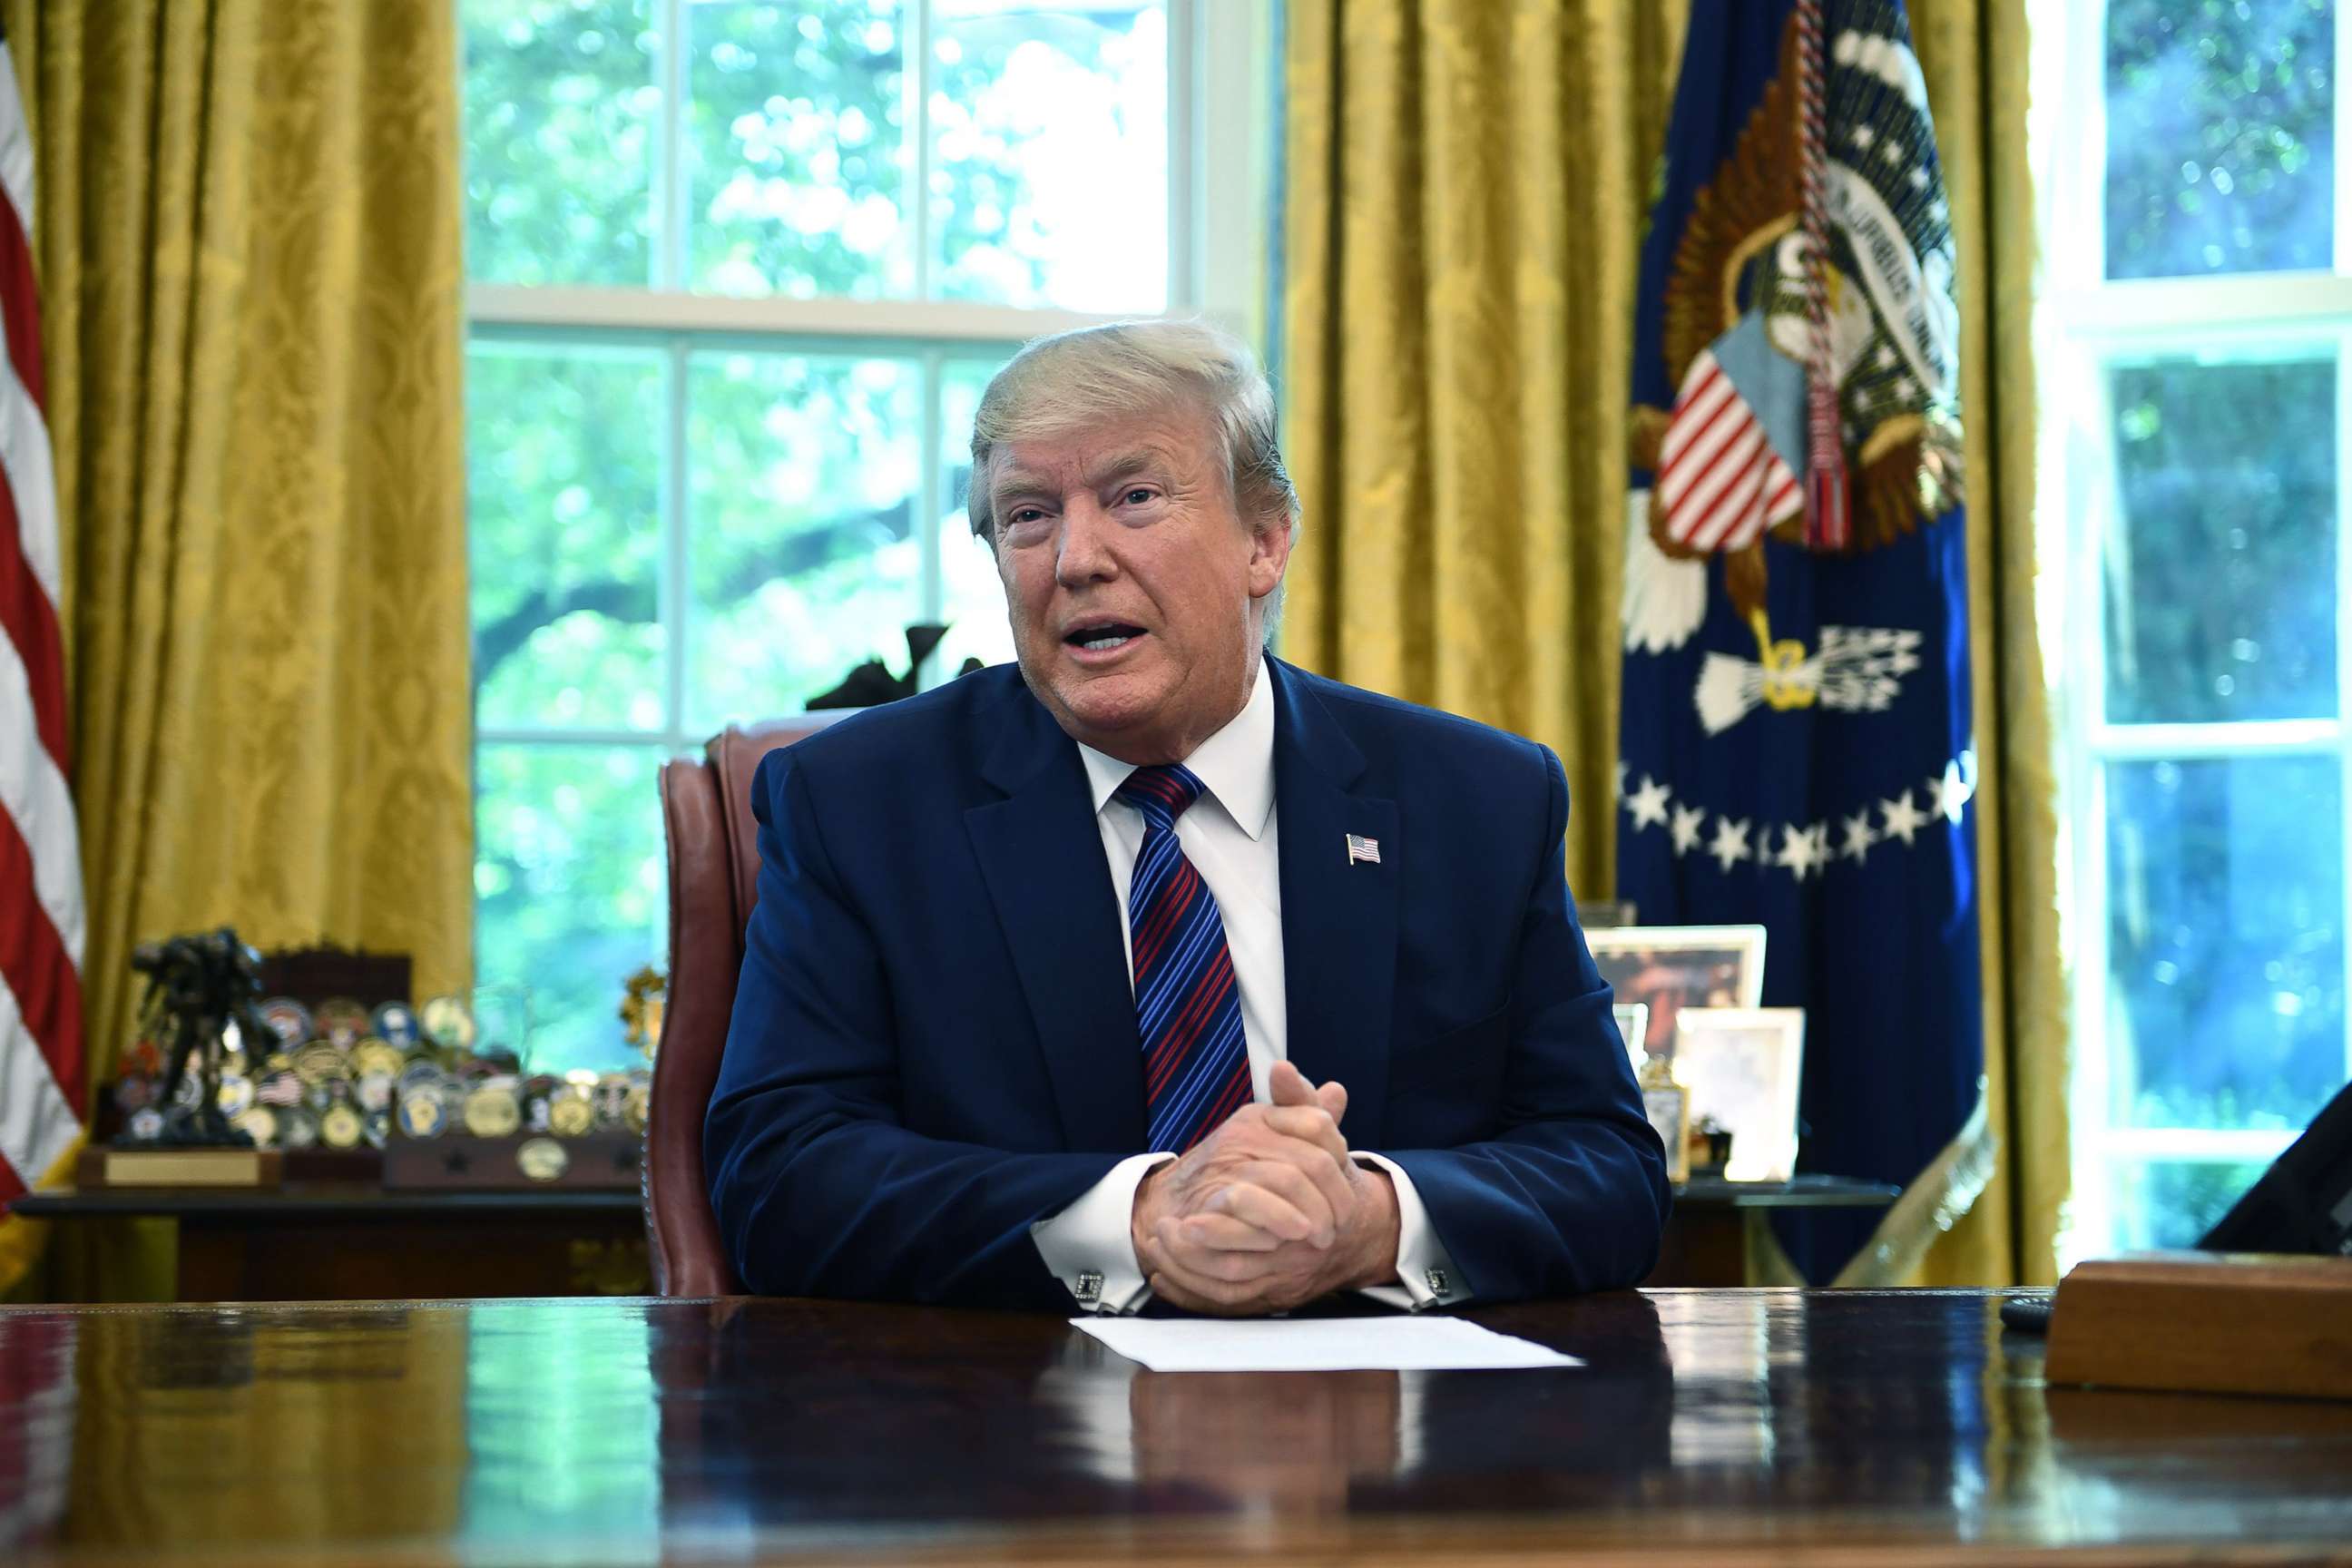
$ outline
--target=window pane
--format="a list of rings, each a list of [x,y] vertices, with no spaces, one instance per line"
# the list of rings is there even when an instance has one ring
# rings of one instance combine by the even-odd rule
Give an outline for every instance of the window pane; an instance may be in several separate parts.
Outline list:
[[[2336,364],[2329,356],[2265,363],[2168,363],[2112,370],[2113,441],[2123,519],[2105,561],[2107,639],[2106,718],[2119,723],[2330,716],[2336,713]]]
[[[2111,1168],[2116,1233],[2106,1251],[2192,1247],[2259,1178],[2267,1167],[2263,1163],[2175,1161],[2143,1162],[2121,1162]]]
[[[2329,268],[2333,259],[2333,0],[2108,0],[2106,28],[2106,276],[2123,279]]]
[[[941,492],[950,507],[939,522],[944,588],[944,617],[950,628],[938,658],[939,676],[951,678],[967,658],[978,658],[985,666],[1013,661],[1013,650],[1003,593],[990,547],[971,534],[968,507],[971,469],[971,434],[978,402],[1000,363],[950,361],[945,368],[942,389],[943,463],[946,470]]]
[[[506,283],[646,286],[651,280],[653,174],[659,140],[658,47],[651,17],[653,0],[572,0],[559,6],[538,0],[463,0],[464,117],[467,270],[473,279]]]
[[[688,6],[692,98],[687,134],[691,160],[691,287],[734,295],[906,296],[913,291],[912,254],[903,213],[910,174],[904,129],[907,116],[901,11],[894,0],[840,0],[783,6],[768,0],[705,0]]]
[[[1108,5],[1086,0],[937,0],[930,106],[933,148],[929,196],[935,294],[944,298],[1080,310],[1157,311],[1167,305],[1168,42],[1162,5]]]
[[[896,675],[908,664],[904,627],[919,618],[922,545],[914,527],[919,482],[919,367],[908,361],[716,353],[695,355],[689,374],[688,465],[691,499],[688,710],[695,731],[803,710],[808,698],[833,687],[860,660],[880,657]]]
[[[2344,866],[2338,766],[2333,758],[2250,757],[2221,761],[2109,763],[2107,773],[2110,1115],[2117,1124],[2209,1128],[2302,1127],[2345,1080]]]
[[[469,517],[478,722],[486,727],[562,726],[656,728],[662,724],[664,634],[657,621],[659,435],[665,428],[661,356],[639,350],[541,346],[479,339],[470,345],[467,368]]]
[[[551,1069],[642,1066],[642,1057],[624,1040],[616,1012],[629,974],[648,963],[666,962],[667,883],[656,777],[661,752],[655,747],[483,744],[477,752],[477,966],[479,984],[506,994],[501,1005],[528,1014],[527,1045],[533,1066]]]

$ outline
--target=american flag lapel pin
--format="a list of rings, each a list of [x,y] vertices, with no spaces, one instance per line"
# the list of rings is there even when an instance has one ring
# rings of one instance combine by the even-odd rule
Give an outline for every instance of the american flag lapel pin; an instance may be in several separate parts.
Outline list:
[[[1381,864],[1380,846],[1375,838],[1350,833],[1346,836],[1349,864],[1365,863]]]

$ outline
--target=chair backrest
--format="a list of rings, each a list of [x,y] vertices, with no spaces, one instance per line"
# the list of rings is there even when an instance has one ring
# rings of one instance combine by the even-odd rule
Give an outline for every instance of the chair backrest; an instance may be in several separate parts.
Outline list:
[[[702,1155],[702,1125],[727,1037],[750,916],[756,900],[760,860],[751,800],[753,773],[766,753],[796,742],[843,715],[829,712],[802,715],[744,728],[730,727],[706,745],[704,760],[672,761],[661,769],[660,790],[668,861],[669,914],[668,984],[642,1167],[642,1192],[655,1288],[664,1297],[705,1297],[740,1292],[710,1214]]]

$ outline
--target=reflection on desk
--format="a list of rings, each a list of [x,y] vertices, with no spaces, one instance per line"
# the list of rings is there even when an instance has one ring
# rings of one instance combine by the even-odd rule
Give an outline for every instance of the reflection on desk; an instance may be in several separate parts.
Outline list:
[[[2339,1556],[2352,1541],[2352,1405],[2043,1390],[2038,1342],[2002,1340],[1989,1293],[1636,1292],[1474,1312],[1476,1320],[1588,1359],[1587,1367],[1522,1372],[1239,1375],[1145,1373],[1053,1318],[791,1301],[527,1301],[0,1310],[0,1560],[41,1563],[170,1552],[181,1562],[243,1563],[268,1550],[346,1559],[655,1560],[658,1556],[921,1555],[933,1563],[1108,1554],[1168,1561],[1321,1552],[1358,1561],[1447,1561],[1667,1548],[1709,1563],[1837,1545],[1870,1560],[1942,1561],[2036,1547],[2116,1545],[2131,1560],[2252,1558],[2278,1541]]]

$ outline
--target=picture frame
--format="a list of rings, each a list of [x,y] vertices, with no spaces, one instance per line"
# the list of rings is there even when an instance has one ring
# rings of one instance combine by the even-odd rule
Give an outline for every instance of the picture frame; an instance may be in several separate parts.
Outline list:
[[[1620,1003],[1614,1005],[1612,1010],[1614,1022],[1628,1053],[1629,1064],[1638,1081],[1647,1058],[1646,1042],[1649,1008],[1645,1003]]]
[[[1603,979],[1610,983],[1620,1004],[1640,1004],[1648,1008],[1644,1046],[1647,1056],[1673,1062],[1676,1052],[1679,1012],[1689,1007],[1757,1008],[1761,1003],[1767,932],[1761,924],[1744,925],[1630,927],[1588,930],[1586,941]]]
[[[1683,1008],[1678,1021],[1674,1075],[1690,1092],[1688,1113],[1693,1127],[1712,1120],[1733,1134],[1724,1178],[1735,1182],[1778,1183],[1792,1179],[1797,1154],[1804,1027],[1802,1008]]]
[[[1668,1181],[1678,1187],[1689,1180],[1690,1090],[1660,1073],[1641,1090],[1645,1116],[1664,1144]]]

